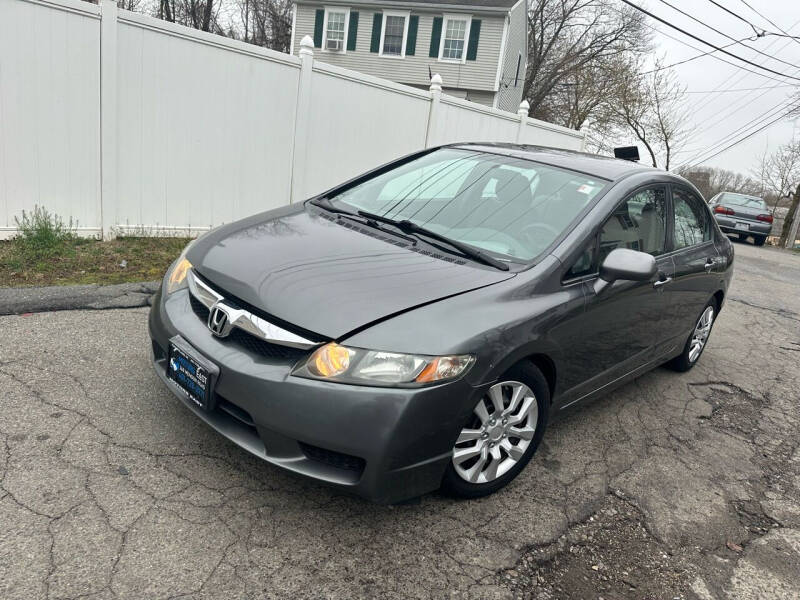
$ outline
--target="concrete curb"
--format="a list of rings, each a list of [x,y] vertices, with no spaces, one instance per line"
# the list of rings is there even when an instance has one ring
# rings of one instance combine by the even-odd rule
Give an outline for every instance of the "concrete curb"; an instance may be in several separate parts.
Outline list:
[[[160,286],[160,281],[109,285],[88,285],[37,287],[0,288],[0,315],[7,315],[64,310],[130,308],[141,307],[150,305],[151,299]]]

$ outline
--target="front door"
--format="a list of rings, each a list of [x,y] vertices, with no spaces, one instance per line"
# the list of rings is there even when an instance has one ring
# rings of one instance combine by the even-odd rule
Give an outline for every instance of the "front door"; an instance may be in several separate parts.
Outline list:
[[[675,275],[672,257],[666,253],[666,228],[667,218],[666,185],[656,185],[640,189],[621,203],[604,225],[599,235],[599,252],[595,264],[599,265],[610,252],[617,248],[626,248],[649,253],[655,257],[658,272],[654,280],[645,282],[617,281],[598,294],[594,287],[597,278],[585,280],[586,312],[580,317],[583,342],[576,347],[574,359],[581,365],[582,379],[565,397],[566,402],[573,402],[607,385],[653,360],[654,351],[667,335],[663,318],[667,302],[662,283]]]

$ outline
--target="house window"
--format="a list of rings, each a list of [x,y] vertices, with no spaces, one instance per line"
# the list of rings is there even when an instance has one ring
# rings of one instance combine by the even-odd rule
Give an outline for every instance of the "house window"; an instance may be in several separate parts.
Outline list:
[[[383,28],[381,46],[381,54],[385,56],[393,56],[400,57],[405,56],[406,43],[409,13],[400,13],[384,12]]]
[[[348,24],[348,11],[340,9],[326,9],[325,18],[325,29],[324,27],[325,37],[323,47],[326,51],[337,52],[345,52]]]
[[[454,61],[463,62],[465,58],[467,42],[471,21],[470,17],[462,15],[444,16],[444,26],[442,30],[441,53],[440,60],[447,61]]]

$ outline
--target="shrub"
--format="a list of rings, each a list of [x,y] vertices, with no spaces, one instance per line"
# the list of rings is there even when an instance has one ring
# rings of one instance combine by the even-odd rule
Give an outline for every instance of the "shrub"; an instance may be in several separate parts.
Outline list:
[[[31,213],[22,210],[22,219],[15,217],[15,219],[19,232],[13,241],[18,253],[30,259],[42,259],[59,255],[76,239],[75,227],[71,218],[68,224],[59,216],[49,212],[43,207],[36,205]]]

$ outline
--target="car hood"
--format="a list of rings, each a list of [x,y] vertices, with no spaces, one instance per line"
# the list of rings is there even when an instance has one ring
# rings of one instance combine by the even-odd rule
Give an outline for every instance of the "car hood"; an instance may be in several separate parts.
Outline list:
[[[445,253],[437,254],[428,244],[418,243],[416,249],[400,238],[331,214],[310,205],[294,205],[252,217],[213,230],[192,244],[187,256],[197,272],[224,293],[265,312],[280,324],[336,340],[366,325],[434,301],[506,280],[515,274],[466,261]]]

